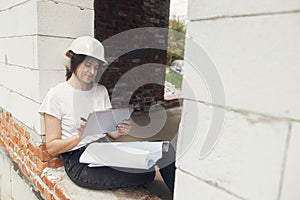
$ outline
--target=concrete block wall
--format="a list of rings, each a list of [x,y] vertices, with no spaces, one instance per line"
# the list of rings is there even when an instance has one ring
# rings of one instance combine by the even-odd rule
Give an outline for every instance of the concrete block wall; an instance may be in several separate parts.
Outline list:
[[[300,2],[295,0],[283,1],[226,1],[214,2],[203,0],[190,0],[188,4],[188,17],[190,21],[187,27],[187,38],[201,47],[212,61],[221,78],[224,87],[225,97],[225,104],[220,104],[213,102],[204,77],[198,74],[204,67],[186,65],[183,86],[183,110],[178,143],[178,155],[175,190],[175,199],[210,199],[285,200],[296,200],[300,198],[300,193],[297,185],[300,175],[299,166],[300,162],[296,155],[300,153],[299,129],[300,121],[299,111],[300,89],[299,83],[300,69],[299,55],[300,51]],[[200,158],[201,149],[212,120],[213,109],[225,112],[223,127],[220,138],[212,151],[204,158]],[[192,48],[191,42],[187,42],[185,59],[195,64],[199,52]]]
[[[68,61],[64,55],[67,48],[74,38],[84,35],[94,35],[94,1],[77,1],[63,0],[59,1],[45,0],[13,0],[13,1],[0,1],[0,22],[1,26],[0,35],[0,145],[1,152],[0,175],[0,199],[24,199],[25,192],[28,191],[28,199],[37,199],[63,199],[68,198],[61,188],[55,186],[60,177],[53,178],[46,176],[49,169],[59,172],[62,164],[60,159],[49,155],[45,148],[43,124],[43,119],[38,113],[39,107],[48,90],[56,84],[65,80],[65,65]],[[16,197],[15,187],[22,187]],[[7,186],[10,190],[4,190]],[[5,180],[10,180],[9,184]]]

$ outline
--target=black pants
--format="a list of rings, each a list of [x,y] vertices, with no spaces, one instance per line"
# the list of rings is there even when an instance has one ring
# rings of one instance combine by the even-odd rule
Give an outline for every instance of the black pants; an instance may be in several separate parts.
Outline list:
[[[65,170],[70,179],[77,185],[81,187],[97,190],[115,189],[120,188],[129,187],[133,187],[140,186],[152,182],[155,176],[155,171],[153,167],[149,170],[135,169],[120,169],[108,167],[88,167],[88,164],[79,163],[79,159],[81,155],[84,151],[85,147],[69,152],[63,153],[62,156]],[[173,193],[174,188],[175,166],[175,153],[174,149],[170,143],[169,151],[163,153],[163,157],[157,162],[157,166],[160,168],[160,172],[166,184],[171,192]]]

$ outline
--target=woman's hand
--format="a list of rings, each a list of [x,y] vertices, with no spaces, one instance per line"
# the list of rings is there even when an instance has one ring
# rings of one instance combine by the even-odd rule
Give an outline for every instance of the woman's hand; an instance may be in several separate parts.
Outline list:
[[[128,120],[124,120],[122,123],[118,124],[116,128],[118,130],[115,132],[111,132],[107,134],[111,137],[111,138],[116,139],[122,135],[128,135],[128,134],[130,131],[132,127],[131,122]]]
[[[82,139],[82,133],[86,123],[85,122],[81,122],[80,126],[77,128],[78,134],[76,136],[77,141],[78,139],[78,144]]]

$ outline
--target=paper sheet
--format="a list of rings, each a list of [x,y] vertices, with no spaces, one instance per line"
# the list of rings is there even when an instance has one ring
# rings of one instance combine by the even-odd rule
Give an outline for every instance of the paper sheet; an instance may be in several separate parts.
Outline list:
[[[103,166],[110,166],[131,168],[144,169],[148,169],[152,167],[162,156],[163,148],[165,149],[169,144],[166,140],[161,142],[123,142],[101,143],[93,143],[88,146],[80,158],[80,163],[88,163],[90,167]]]

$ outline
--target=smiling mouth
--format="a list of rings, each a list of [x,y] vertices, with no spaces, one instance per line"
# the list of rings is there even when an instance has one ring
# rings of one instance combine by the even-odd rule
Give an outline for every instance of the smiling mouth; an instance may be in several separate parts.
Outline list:
[[[86,75],[87,78],[92,79],[94,77],[92,76]]]

